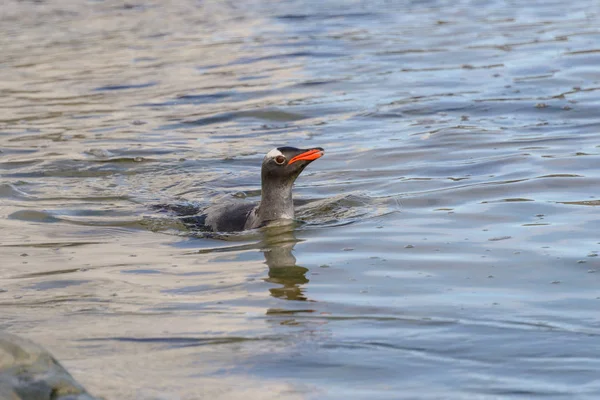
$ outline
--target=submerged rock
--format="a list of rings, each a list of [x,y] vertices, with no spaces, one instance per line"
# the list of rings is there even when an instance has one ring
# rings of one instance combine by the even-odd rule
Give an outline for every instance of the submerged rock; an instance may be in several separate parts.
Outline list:
[[[87,393],[85,389],[78,383],[73,378],[59,363],[53,356],[40,346],[26,339],[11,334],[0,332],[0,399],[5,400],[98,400]]]

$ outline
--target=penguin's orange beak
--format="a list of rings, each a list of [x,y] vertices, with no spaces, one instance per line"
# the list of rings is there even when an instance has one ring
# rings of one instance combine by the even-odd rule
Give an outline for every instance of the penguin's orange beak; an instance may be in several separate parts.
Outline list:
[[[324,154],[324,149],[320,148],[315,148],[306,151],[292,158],[288,163],[289,166],[295,162],[303,160],[306,161],[312,161],[317,159],[323,156]]]

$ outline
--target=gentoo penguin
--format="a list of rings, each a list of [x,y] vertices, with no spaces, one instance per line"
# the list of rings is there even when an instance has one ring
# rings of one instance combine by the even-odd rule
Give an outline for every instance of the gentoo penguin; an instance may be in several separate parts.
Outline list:
[[[320,148],[302,149],[291,147],[280,147],[270,150],[263,159],[261,173],[261,199],[259,203],[237,203],[212,206],[203,211],[207,218],[203,221],[205,226],[215,232],[232,232],[258,228],[277,220],[294,220],[294,208],[292,194],[292,187],[296,179],[305,168],[313,161],[324,155],[324,149]]]

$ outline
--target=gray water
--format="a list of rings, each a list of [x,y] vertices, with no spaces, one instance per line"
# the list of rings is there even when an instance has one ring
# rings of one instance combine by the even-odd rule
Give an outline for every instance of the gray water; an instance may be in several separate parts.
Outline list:
[[[265,1],[27,1],[5,0],[0,10],[0,328],[33,339],[51,351],[91,393],[111,399],[597,399],[600,394],[600,316],[598,207],[600,128],[600,15],[594,2],[528,1]],[[188,229],[177,216],[152,208],[156,203],[200,207],[225,200],[258,199],[261,159],[268,150],[279,145],[326,148],[326,155],[309,166],[296,183],[299,222],[293,229],[277,228],[224,237],[207,237]]]

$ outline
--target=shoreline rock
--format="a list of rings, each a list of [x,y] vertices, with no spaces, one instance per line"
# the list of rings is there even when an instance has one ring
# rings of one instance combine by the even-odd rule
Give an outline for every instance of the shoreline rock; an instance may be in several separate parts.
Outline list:
[[[0,399],[7,400],[101,400],[90,395],[60,364],[50,353],[40,346],[29,340],[6,332],[0,332]]]

